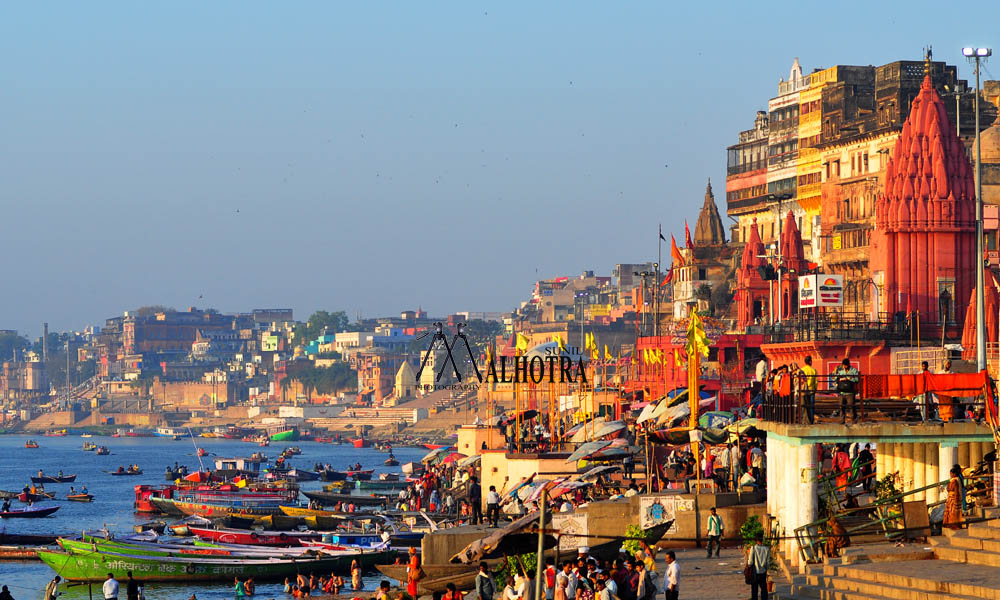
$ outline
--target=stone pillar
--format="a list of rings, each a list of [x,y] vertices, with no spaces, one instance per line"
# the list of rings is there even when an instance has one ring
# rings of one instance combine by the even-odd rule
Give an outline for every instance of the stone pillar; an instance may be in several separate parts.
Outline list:
[[[796,448],[798,472],[794,495],[797,499],[798,507],[796,528],[815,521],[821,517],[818,513],[818,485],[817,478],[820,468],[816,459],[817,454],[815,444],[805,444]]]
[[[913,447],[913,488],[918,489],[926,486],[925,479],[926,471],[925,448],[926,444],[917,442],[909,445]],[[926,500],[925,492],[922,491],[915,494],[912,498],[914,500]]]
[[[902,490],[907,491],[912,490],[914,486],[914,473],[913,448],[914,444],[910,443],[901,443],[901,465],[900,474],[903,480]]]
[[[938,482],[942,479],[939,475],[938,460],[938,444],[932,443],[925,443],[925,485],[929,485]],[[932,488],[927,491],[925,495],[927,503],[931,504],[940,500],[940,492],[939,488]]]
[[[958,458],[956,462],[964,468],[970,466],[969,459],[969,442],[958,442]]]
[[[939,447],[939,456],[938,467],[939,465],[938,481],[948,479],[951,467],[959,461],[959,447],[957,442],[942,442]]]
[[[982,459],[982,442],[968,442],[969,450],[969,464],[964,466],[975,467]]]
[[[884,471],[883,476],[890,474],[896,470],[895,448],[896,444],[891,442],[884,442],[882,445],[884,450],[885,456],[883,460],[885,470]]]
[[[886,472],[886,456],[887,444],[883,442],[877,442],[875,452],[876,457],[875,474],[876,478],[881,478],[885,476]]]

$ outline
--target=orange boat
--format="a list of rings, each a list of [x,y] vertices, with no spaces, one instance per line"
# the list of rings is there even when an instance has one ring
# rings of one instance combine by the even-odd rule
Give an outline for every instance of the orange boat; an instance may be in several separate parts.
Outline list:
[[[39,446],[34,440],[27,440],[25,443],[25,448],[32,448],[36,449],[40,447]]]

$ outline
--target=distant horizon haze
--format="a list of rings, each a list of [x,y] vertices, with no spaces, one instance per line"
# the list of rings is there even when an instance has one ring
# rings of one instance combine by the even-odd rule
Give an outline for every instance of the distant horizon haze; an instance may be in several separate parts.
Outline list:
[[[856,10],[834,10],[797,3],[711,5],[703,3],[460,3],[379,5],[307,2],[285,5],[227,2],[185,5],[115,2],[8,6],[0,30],[0,110],[5,130],[0,148],[0,243],[5,293],[0,296],[0,326],[37,338],[45,320],[53,331],[78,330],[140,305],[199,306],[234,312],[260,307],[291,307],[301,320],[320,309],[381,316],[420,306],[435,316],[463,310],[509,311],[528,298],[535,280],[590,271],[609,276],[614,264],[657,260],[657,224],[683,241],[684,221],[693,227],[710,177],[719,210],[725,215],[726,149],[766,106],[797,56],[806,72],[839,64],[878,65],[900,59],[921,60],[926,46],[971,81],[972,69],[960,53],[963,46],[999,47],[1000,6],[986,3],[963,11],[925,2],[863,4]],[[987,60],[982,77],[995,80],[1000,68]]]

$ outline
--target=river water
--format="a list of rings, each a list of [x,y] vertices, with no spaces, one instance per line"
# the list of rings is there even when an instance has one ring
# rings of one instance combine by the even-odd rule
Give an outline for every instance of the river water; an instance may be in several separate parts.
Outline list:
[[[134,486],[138,484],[165,485],[164,468],[176,461],[194,470],[199,466],[191,438],[175,441],[171,438],[114,438],[95,436],[88,441],[109,447],[111,455],[101,456],[80,450],[85,440],[76,435],[61,437],[33,437],[40,445],[40,449],[26,449],[23,444],[29,437],[18,435],[1,435],[0,443],[0,490],[19,491],[30,482],[30,476],[42,469],[49,475],[61,470],[66,474],[79,474],[74,484],[48,484],[45,489],[63,498],[71,485],[79,489],[84,484],[95,498],[92,503],[58,501],[59,511],[45,519],[8,519],[0,522],[0,528],[9,533],[33,534],[44,533],[69,534],[106,527],[116,533],[131,533],[134,525],[158,518],[150,515],[137,515],[133,513]],[[272,459],[287,445],[301,447],[302,454],[291,459],[291,465],[310,470],[315,462],[329,463],[338,470],[358,462],[366,469],[375,468],[377,472],[398,471],[400,467],[384,467],[385,454],[371,448],[357,449],[352,446],[301,441],[275,444],[268,448],[233,440],[196,437],[195,442],[209,453],[203,460],[209,469],[215,457],[247,456],[262,449]],[[41,561],[0,562],[0,584],[7,585],[16,600],[42,599],[45,585],[56,573]],[[148,599],[188,599],[195,593],[199,600],[233,598],[231,583],[182,585],[163,583],[148,583],[145,592]],[[400,462],[419,461],[428,451],[421,447],[398,447],[393,450]],[[285,597],[280,583],[258,583],[256,597],[267,599]],[[131,477],[110,476],[105,472],[135,463],[143,469],[144,475]],[[376,572],[366,575],[362,597],[370,597],[382,577]],[[63,590],[63,597],[69,599],[88,599],[87,584]],[[307,490],[320,489],[323,482],[302,482],[301,487]],[[93,597],[101,599],[100,585],[93,587]],[[343,573],[345,580],[349,580],[349,573]],[[120,598],[125,598],[123,585]],[[15,500],[14,507],[23,506]]]

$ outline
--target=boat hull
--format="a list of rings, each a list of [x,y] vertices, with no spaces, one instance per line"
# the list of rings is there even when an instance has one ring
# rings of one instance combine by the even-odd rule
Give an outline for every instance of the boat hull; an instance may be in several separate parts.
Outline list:
[[[383,497],[363,496],[356,496],[345,494],[326,493],[320,492],[303,491],[302,494],[311,499],[326,505],[333,505],[339,503],[351,504],[352,503],[356,506],[384,506],[387,502],[387,498]]]
[[[39,508],[30,507],[20,510],[13,510],[5,512],[0,512],[0,518],[4,519],[13,518],[39,518],[46,517],[58,511],[60,507],[56,506],[55,507]]]
[[[51,476],[47,475],[39,476],[33,476],[30,478],[32,482],[37,484],[54,483],[68,483],[75,482],[77,475],[73,474],[74,475],[56,476]]]
[[[363,568],[372,568],[376,563],[389,561],[391,553],[383,550],[325,558],[287,560],[166,557],[154,557],[120,553],[75,553],[38,550],[39,558],[67,580],[102,582],[110,571],[119,580],[127,580],[127,572],[132,571],[135,579],[142,582],[159,581],[219,581],[232,582],[234,577],[244,578],[251,577],[258,581],[277,580],[294,576],[301,572],[322,572],[349,570],[352,560],[358,560]]]
[[[294,441],[299,439],[299,433],[297,429],[292,429],[288,430],[275,433],[269,436],[270,441],[275,442]]]

